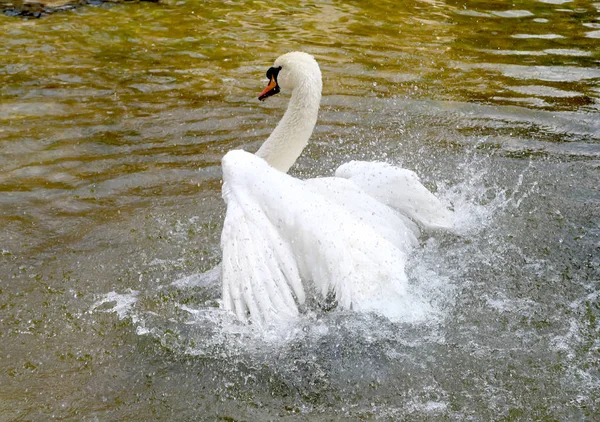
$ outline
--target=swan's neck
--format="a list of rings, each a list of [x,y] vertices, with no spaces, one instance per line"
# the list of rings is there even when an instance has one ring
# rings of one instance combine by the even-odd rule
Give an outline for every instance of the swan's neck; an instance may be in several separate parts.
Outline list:
[[[316,79],[310,79],[293,90],[287,110],[278,125],[256,153],[273,167],[283,172],[287,172],[302,152],[308,141],[316,123],[321,95],[321,82],[320,77]]]

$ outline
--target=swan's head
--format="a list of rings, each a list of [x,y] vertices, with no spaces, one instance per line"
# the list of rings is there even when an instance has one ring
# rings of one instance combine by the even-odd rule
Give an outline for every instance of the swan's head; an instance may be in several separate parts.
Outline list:
[[[278,93],[281,89],[293,91],[296,88],[302,85],[318,86],[319,90],[319,95],[322,84],[320,69],[314,57],[304,52],[289,52],[277,58],[273,67],[269,68],[266,75],[269,80],[269,84],[261,93],[259,97],[261,101],[268,97]]]

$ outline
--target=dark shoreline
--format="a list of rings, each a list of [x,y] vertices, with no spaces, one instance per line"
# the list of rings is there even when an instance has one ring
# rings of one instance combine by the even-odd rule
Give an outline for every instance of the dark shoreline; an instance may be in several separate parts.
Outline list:
[[[0,0],[0,5],[3,15],[28,18],[39,18],[60,11],[70,10],[88,5],[100,5],[104,3],[137,3],[141,1],[157,2],[160,0]]]

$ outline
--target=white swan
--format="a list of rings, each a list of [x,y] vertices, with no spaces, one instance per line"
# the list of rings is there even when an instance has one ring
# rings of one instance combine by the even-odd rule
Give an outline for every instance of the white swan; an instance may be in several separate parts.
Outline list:
[[[260,325],[284,318],[295,317],[309,290],[325,298],[330,293],[334,294],[339,307],[361,311],[375,311],[393,319],[418,311],[413,309],[414,299],[407,290],[407,281],[404,268],[407,252],[417,244],[418,228],[415,222],[426,228],[447,229],[451,227],[452,215],[420,182],[414,172],[378,162],[350,162],[338,168],[334,177],[300,180],[286,174],[306,145],[316,123],[321,96],[322,84],[319,66],[312,56],[301,51],[281,55],[267,73],[269,84],[259,96],[260,101],[279,92],[280,88],[292,92],[288,108],[278,125],[255,155],[238,149],[228,152],[223,158],[223,195],[227,209],[221,241],[222,253],[223,308],[234,312],[238,319]]]

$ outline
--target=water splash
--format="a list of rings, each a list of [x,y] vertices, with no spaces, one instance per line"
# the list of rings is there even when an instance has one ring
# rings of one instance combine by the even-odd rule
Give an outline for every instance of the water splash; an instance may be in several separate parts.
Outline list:
[[[313,303],[304,307],[302,316],[296,321],[278,322],[262,328],[241,324],[230,314],[219,308],[219,297],[210,297],[208,305],[189,304],[189,298],[218,290],[220,283],[220,265],[205,272],[182,277],[166,285],[158,286],[157,291],[167,296],[166,311],[148,311],[137,305],[138,291],[119,295],[112,291],[94,303],[91,310],[115,311],[120,319],[131,318],[138,334],[151,336],[167,347],[185,354],[197,356],[210,356],[218,352],[233,356],[237,354],[264,354],[266,350],[284,349],[298,343],[316,344],[320,338],[330,336],[331,322],[343,318],[345,324],[353,325],[354,335],[363,338],[387,338],[388,331],[401,326],[422,327],[435,337],[441,335],[434,333],[453,306],[457,283],[462,273],[448,264],[464,246],[464,240],[475,237],[493,223],[495,217],[510,207],[518,207],[531,189],[523,191],[523,175],[519,175],[511,192],[487,184],[488,158],[474,155],[457,167],[462,174],[461,182],[452,186],[441,186],[438,193],[443,201],[454,208],[456,216],[456,234],[437,234],[424,239],[422,245],[411,254],[407,268],[410,292],[420,304],[421,318],[392,323],[374,315],[362,315],[351,312],[325,311]],[[149,291],[144,300],[157,301]],[[101,306],[114,301],[116,305],[106,309]],[[176,296],[184,299],[169,298],[169,292],[177,292]],[[377,327],[372,326],[375,319]]]
[[[124,293],[120,294],[112,291],[104,295],[91,306],[90,312],[96,311],[99,312],[115,312],[120,319],[131,317],[134,322],[138,320],[134,312],[134,307],[138,299],[139,291],[128,289],[128,293]]]

